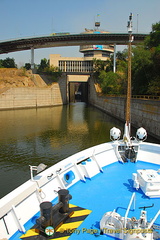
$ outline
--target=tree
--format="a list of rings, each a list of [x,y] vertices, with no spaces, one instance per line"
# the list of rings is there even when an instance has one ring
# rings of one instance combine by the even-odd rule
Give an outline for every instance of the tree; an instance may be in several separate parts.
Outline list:
[[[0,59],[0,68],[3,68],[3,61],[4,60]]]
[[[152,25],[152,30],[150,34],[146,39],[144,43],[135,47],[132,47],[132,94],[139,95],[151,94],[154,95],[160,95],[160,22]],[[116,76],[113,72],[113,58],[109,61],[105,61],[95,59],[93,60],[94,64],[94,76],[100,85],[102,89],[103,93],[116,94],[122,94],[126,93],[125,89],[127,89],[128,52],[129,50],[126,49],[121,52],[117,52],[116,56],[117,64],[117,71]]]
[[[17,65],[15,63],[15,59],[13,58],[8,58],[10,57],[7,58],[3,60],[2,59],[0,65],[5,68],[17,68]]]
[[[146,38],[145,43],[145,47],[150,51],[152,58],[152,68],[149,70],[151,71],[150,75],[151,75],[148,87],[147,93],[154,95],[154,94],[156,95],[160,94],[160,57],[160,22],[158,22],[152,25],[152,31],[151,31],[149,36]]]
[[[117,68],[116,66],[117,70],[117,72],[126,82],[127,80],[127,69],[128,65],[127,67],[128,63],[128,50],[126,49],[125,48],[122,52],[118,51],[116,55],[116,59],[117,63],[116,62]]]
[[[57,81],[58,79],[62,74],[62,73],[57,66],[48,66],[50,67],[46,67],[44,70],[44,73],[50,76],[52,76],[52,81]]]
[[[98,74],[102,71],[105,70],[106,65],[106,61],[102,61],[104,60],[94,58],[93,61],[93,71],[97,74]]]
[[[147,93],[152,95],[156,95],[160,96],[160,76],[157,76],[157,78],[155,78],[149,82]]]
[[[118,51],[117,50],[116,56],[117,60],[124,61],[126,61],[128,54],[126,49],[125,48],[122,52]]]
[[[29,63],[25,63],[24,69],[25,67],[26,70],[30,70],[31,68],[31,64]]]
[[[38,67],[38,73],[47,75],[50,80],[50,82],[56,82],[58,79],[62,74],[62,73],[57,66],[50,66],[49,63],[49,59],[48,61],[45,57],[44,59],[41,59],[40,65]]]
[[[152,78],[152,70],[153,64],[152,59],[151,52],[146,49],[145,48],[143,45],[139,45],[141,46],[134,47],[132,50],[133,55],[132,60],[132,94],[138,95],[147,94],[148,86],[149,83],[151,78]]]
[[[45,57],[44,59],[41,59],[40,65],[38,67],[38,72],[44,72],[45,68],[48,68],[49,66],[49,59],[48,61]]]
[[[111,59],[106,61],[106,65],[104,70],[107,72],[113,71],[113,55],[111,55]]]
[[[120,89],[119,78],[118,74],[111,72],[113,71],[107,72],[103,70],[102,70],[99,75],[99,79],[102,90],[102,92],[106,94],[106,93],[109,94],[118,94],[120,93]]]
[[[145,46],[149,48],[149,49],[159,47],[160,45],[160,22],[156,23],[152,25],[152,32],[151,30],[150,35],[146,38],[145,42]]]

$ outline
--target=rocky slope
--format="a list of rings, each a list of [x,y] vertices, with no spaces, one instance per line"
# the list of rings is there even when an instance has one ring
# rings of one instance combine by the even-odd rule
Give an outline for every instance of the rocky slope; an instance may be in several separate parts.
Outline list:
[[[43,87],[47,86],[46,84],[40,76],[36,74],[32,74],[32,72],[30,71],[26,71],[25,69],[7,68],[0,68],[0,89],[6,88],[17,87]]]

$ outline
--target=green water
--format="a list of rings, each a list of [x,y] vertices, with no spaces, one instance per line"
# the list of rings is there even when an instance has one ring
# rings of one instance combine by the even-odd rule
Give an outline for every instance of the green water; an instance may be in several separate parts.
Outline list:
[[[30,178],[29,165],[37,165],[42,162],[48,165],[48,167],[61,160],[75,153],[84,149],[110,140],[109,135],[110,128],[115,126],[123,130],[123,123],[113,118],[93,107],[89,106],[84,103],[76,103],[70,105],[47,108],[1,111],[0,114],[0,198]]]

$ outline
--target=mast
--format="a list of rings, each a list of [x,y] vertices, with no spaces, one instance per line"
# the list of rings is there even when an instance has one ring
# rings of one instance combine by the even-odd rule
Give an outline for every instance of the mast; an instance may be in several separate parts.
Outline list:
[[[128,48],[128,79],[127,90],[126,113],[126,119],[124,135],[130,143],[130,132],[131,126],[130,128],[131,120],[131,44],[133,40],[132,33],[132,12],[129,17],[128,25],[127,25],[129,37]]]

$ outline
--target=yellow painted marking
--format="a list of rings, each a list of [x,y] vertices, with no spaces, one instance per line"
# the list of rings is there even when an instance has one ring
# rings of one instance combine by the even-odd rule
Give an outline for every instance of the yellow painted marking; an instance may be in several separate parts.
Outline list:
[[[84,221],[76,221],[78,222],[66,223],[61,225],[56,231],[59,232],[64,231],[68,229],[73,229],[79,227],[79,225]]]
[[[70,204],[69,203],[69,208],[78,207],[76,205]]]
[[[66,237],[62,237],[51,239],[52,240],[66,240],[71,236],[64,236]]]
[[[39,231],[35,229],[31,229],[29,230],[24,234],[19,238],[24,238],[34,236],[39,235]]]
[[[74,212],[70,217],[70,218],[75,217],[87,215],[89,215],[92,211],[84,209],[85,210],[74,211]]]
[[[75,229],[79,227],[83,221],[75,221],[77,222],[65,223],[59,226],[56,230],[56,232],[58,232],[62,233],[66,230],[71,229]],[[90,210],[84,209],[80,210],[80,209],[76,211],[71,212],[70,218],[81,216],[89,215],[92,211]],[[39,235],[39,231],[36,229],[31,229],[29,230],[24,234],[20,237],[21,239],[25,238]],[[69,236],[59,237],[55,239],[57,240],[67,240],[70,236],[70,235]],[[69,204],[70,209],[71,208],[74,208],[78,206],[71,204]],[[53,240],[56,238],[51,239]]]

